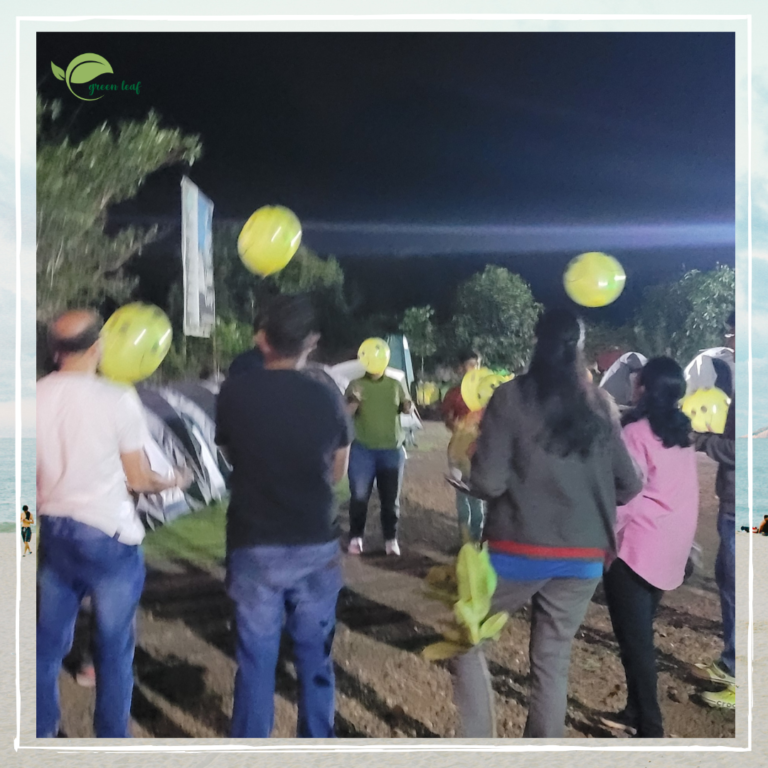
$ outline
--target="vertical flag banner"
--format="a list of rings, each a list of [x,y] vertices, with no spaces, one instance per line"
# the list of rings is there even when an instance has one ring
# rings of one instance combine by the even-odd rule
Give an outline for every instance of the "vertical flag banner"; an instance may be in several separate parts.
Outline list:
[[[187,177],[183,177],[181,182],[182,194],[182,250],[184,293],[184,334],[188,336],[209,338],[214,325],[215,307],[212,243],[212,227],[213,203]]]

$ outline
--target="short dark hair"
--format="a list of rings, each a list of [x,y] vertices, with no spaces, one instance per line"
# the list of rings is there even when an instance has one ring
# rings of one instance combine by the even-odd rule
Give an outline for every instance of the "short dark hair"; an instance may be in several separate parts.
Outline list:
[[[305,294],[278,296],[271,300],[263,313],[260,330],[263,330],[270,345],[279,355],[290,358],[298,356],[303,350],[308,337],[318,331],[318,325],[316,311],[311,297]]]
[[[22,511],[26,511],[25,512],[29,509],[27,505],[23,505],[22,507]]]
[[[459,354],[458,359],[459,364],[463,364],[472,360],[481,360],[481,355],[477,352],[471,349],[465,349]]]

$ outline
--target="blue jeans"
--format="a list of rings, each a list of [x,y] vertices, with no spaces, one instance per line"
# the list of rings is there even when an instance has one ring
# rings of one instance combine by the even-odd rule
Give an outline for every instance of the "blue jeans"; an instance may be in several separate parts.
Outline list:
[[[719,661],[720,666],[731,675],[735,677],[735,511],[732,505],[721,505],[717,523],[720,542],[715,565],[715,575],[720,594],[723,630],[724,648]]]
[[[298,719],[297,735],[301,738],[334,738],[335,684],[332,654],[337,598],[343,584],[340,547],[337,540],[326,544],[302,546],[264,546],[236,549],[228,555],[227,576],[228,592],[235,604],[237,635],[236,659],[238,667],[235,684],[231,738],[268,738],[273,730],[275,679],[283,622],[293,641],[294,658],[299,684]]]
[[[75,624],[82,598],[91,595],[96,627],[95,648],[96,694],[94,729],[98,738],[125,738],[130,736],[128,728],[133,687],[133,663],[135,644],[135,618],[145,578],[143,555],[140,547],[123,544],[98,530],[69,518],[44,516],[41,528],[43,555],[38,571],[39,600],[36,644],[37,686],[37,738],[48,738],[57,736],[60,717],[58,681],[63,659],[72,647]]]
[[[405,453],[403,448],[388,450],[369,449],[356,441],[351,446],[348,472],[351,496],[349,509],[350,521],[350,538],[363,537],[367,515],[368,506],[375,479],[379,493],[381,509],[381,524],[385,541],[396,540],[400,509],[400,494],[402,486],[405,461]]]
[[[484,519],[484,504],[481,500],[458,491],[456,493],[456,501],[460,535],[463,543],[464,532],[466,531],[472,541],[480,541],[482,534]]]

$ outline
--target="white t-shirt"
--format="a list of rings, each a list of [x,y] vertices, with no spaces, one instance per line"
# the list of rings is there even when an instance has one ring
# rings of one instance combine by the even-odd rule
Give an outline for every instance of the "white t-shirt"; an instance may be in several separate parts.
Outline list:
[[[127,487],[120,455],[143,449],[150,438],[143,407],[134,389],[116,384],[92,374],[65,372],[56,372],[37,382],[37,514],[68,517],[98,529],[110,536],[119,535],[119,542],[131,545],[140,544],[144,536],[144,529]]]

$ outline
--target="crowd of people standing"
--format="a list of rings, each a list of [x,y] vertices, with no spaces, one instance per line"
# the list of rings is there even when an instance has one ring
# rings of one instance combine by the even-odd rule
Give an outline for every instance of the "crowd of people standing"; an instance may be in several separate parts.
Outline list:
[[[451,432],[448,469],[464,490],[457,490],[458,541],[485,541],[499,579],[494,601],[498,609],[514,612],[531,601],[530,690],[525,738],[561,738],[564,734],[571,645],[601,578],[627,679],[627,707],[606,717],[606,725],[643,738],[665,736],[657,694],[653,620],[663,593],[682,584],[698,521],[697,449],[718,462],[719,530],[721,541],[716,570],[722,608],[725,647],[719,661],[694,665],[693,674],[724,687],[723,693],[703,694],[711,706],[734,706],[735,664],[734,637],[734,481],[735,451],[733,405],[724,435],[694,435],[679,406],[686,384],[680,365],[668,358],[651,359],[639,374],[636,403],[621,416],[611,398],[593,383],[584,359],[584,326],[572,312],[548,311],[540,318],[528,372],[498,387],[483,414],[469,413],[456,390],[445,399],[442,416]],[[350,477],[349,555],[362,555],[368,507],[375,483],[380,500],[386,555],[399,557],[398,527],[405,454],[400,416],[413,408],[408,392],[392,377],[368,374],[350,384],[345,393],[306,366],[319,340],[316,317],[309,296],[276,297],[255,325],[254,349],[235,360],[217,398],[216,442],[233,467],[227,521],[226,586],[234,605],[237,665],[231,738],[266,738],[274,725],[275,674],[283,628],[291,636],[299,685],[297,736],[312,738],[334,737],[335,690],[333,655],[337,597],[343,585],[341,527],[334,493],[340,479]],[[83,598],[90,597],[93,612],[96,703],[94,726],[97,737],[129,737],[136,613],[144,581],[143,531],[130,494],[189,485],[189,475],[181,468],[165,478],[152,471],[143,451],[148,429],[137,393],[99,378],[100,320],[93,312],[67,312],[50,325],[49,342],[58,370],[38,382],[38,511],[43,552],[38,570],[39,610],[37,633],[37,737],[54,737],[60,732],[58,678]],[[476,647],[451,663],[455,701],[465,737],[495,737],[493,691],[482,647]],[[459,362],[464,373],[481,364],[480,355],[467,351]],[[734,346],[734,324],[731,316],[726,340]]]

